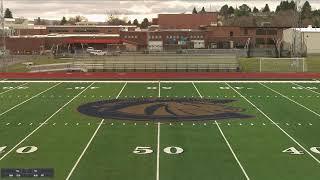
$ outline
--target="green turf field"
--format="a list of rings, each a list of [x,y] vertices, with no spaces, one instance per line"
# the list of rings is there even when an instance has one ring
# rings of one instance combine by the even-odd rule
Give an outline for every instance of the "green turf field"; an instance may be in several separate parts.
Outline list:
[[[54,178],[25,178],[29,179],[118,180],[240,180],[320,180],[320,81],[288,82],[183,82],[155,81],[133,82],[44,82],[0,81],[0,168],[54,168]],[[177,120],[173,121],[156,121],[152,119],[145,121],[105,119],[84,115],[77,111],[78,106],[91,102],[116,99],[120,100],[151,99],[157,98],[166,99],[235,100],[227,105],[226,110],[233,110],[229,107],[234,107],[242,109],[241,113],[252,117],[242,119],[238,118],[217,119],[198,121]],[[199,111],[207,111],[200,106]],[[194,115],[191,111],[184,113]],[[12,179],[10,178],[0,177],[0,179]]]

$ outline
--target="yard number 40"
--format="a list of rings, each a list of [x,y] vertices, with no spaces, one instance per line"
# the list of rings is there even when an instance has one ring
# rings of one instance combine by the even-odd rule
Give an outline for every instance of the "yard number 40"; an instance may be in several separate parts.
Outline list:
[[[284,150],[281,152],[288,153],[289,153],[293,155],[301,155],[305,153],[302,151],[300,151],[294,147],[290,147],[290,148]],[[311,146],[310,151],[312,151],[313,153],[320,154],[320,147],[312,147]]]
[[[149,154],[153,153],[153,151],[151,147],[145,147],[140,146],[136,147],[134,151],[133,152],[133,153],[142,155],[145,154]],[[179,147],[171,146],[172,147],[167,147],[163,149],[164,152],[168,154],[180,154],[184,152],[184,150],[183,149]]]

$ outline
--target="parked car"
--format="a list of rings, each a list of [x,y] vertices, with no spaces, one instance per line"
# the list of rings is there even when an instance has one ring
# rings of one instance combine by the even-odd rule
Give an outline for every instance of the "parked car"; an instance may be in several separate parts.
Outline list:
[[[104,56],[108,55],[108,52],[100,50],[95,50],[89,53],[92,55],[99,56]]]
[[[92,47],[88,47],[87,50],[88,53],[95,51],[96,50]]]

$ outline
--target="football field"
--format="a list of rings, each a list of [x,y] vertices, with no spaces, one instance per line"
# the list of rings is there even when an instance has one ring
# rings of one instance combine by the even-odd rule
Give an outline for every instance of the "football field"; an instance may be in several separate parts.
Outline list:
[[[320,81],[103,81],[12,81],[0,80],[0,157],[1,179],[12,179],[5,176],[21,176],[21,169],[45,168],[53,171],[53,177],[43,177],[41,173],[36,177],[26,179],[88,180],[232,180],[320,180]],[[11,169],[16,172],[6,173]]]

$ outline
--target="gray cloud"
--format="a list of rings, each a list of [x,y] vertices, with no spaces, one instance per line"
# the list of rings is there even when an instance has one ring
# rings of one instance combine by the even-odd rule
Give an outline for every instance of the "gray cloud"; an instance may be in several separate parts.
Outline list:
[[[151,18],[156,16],[159,13],[186,13],[191,11],[194,6],[200,9],[203,5],[208,10],[214,11],[219,9],[222,5],[226,4],[234,6],[238,6],[245,3],[253,7],[254,5],[261,9],[267,2],[273,10],[279,4],[279,0],[231,0],[227,1],[223,0],[128,0],[124,1],[114,0],[48,0],[45,1],[41,0],[13,0],[7,1],[5,0],[5,6],[12,10],[15,16],[20,17],[24,17],[32,19],[38,17],[53,19],[59,19],[63,16],[71,17],[69,16],[82,15],[87,17],[93,21],[100,21],[105,19],[108,14],[115,13],[122,17],[127,17],[130,19],[137,18],[141,20],[145,17]],[[320,0],[309,0],[309,1],[313,7],[320,8]]]

